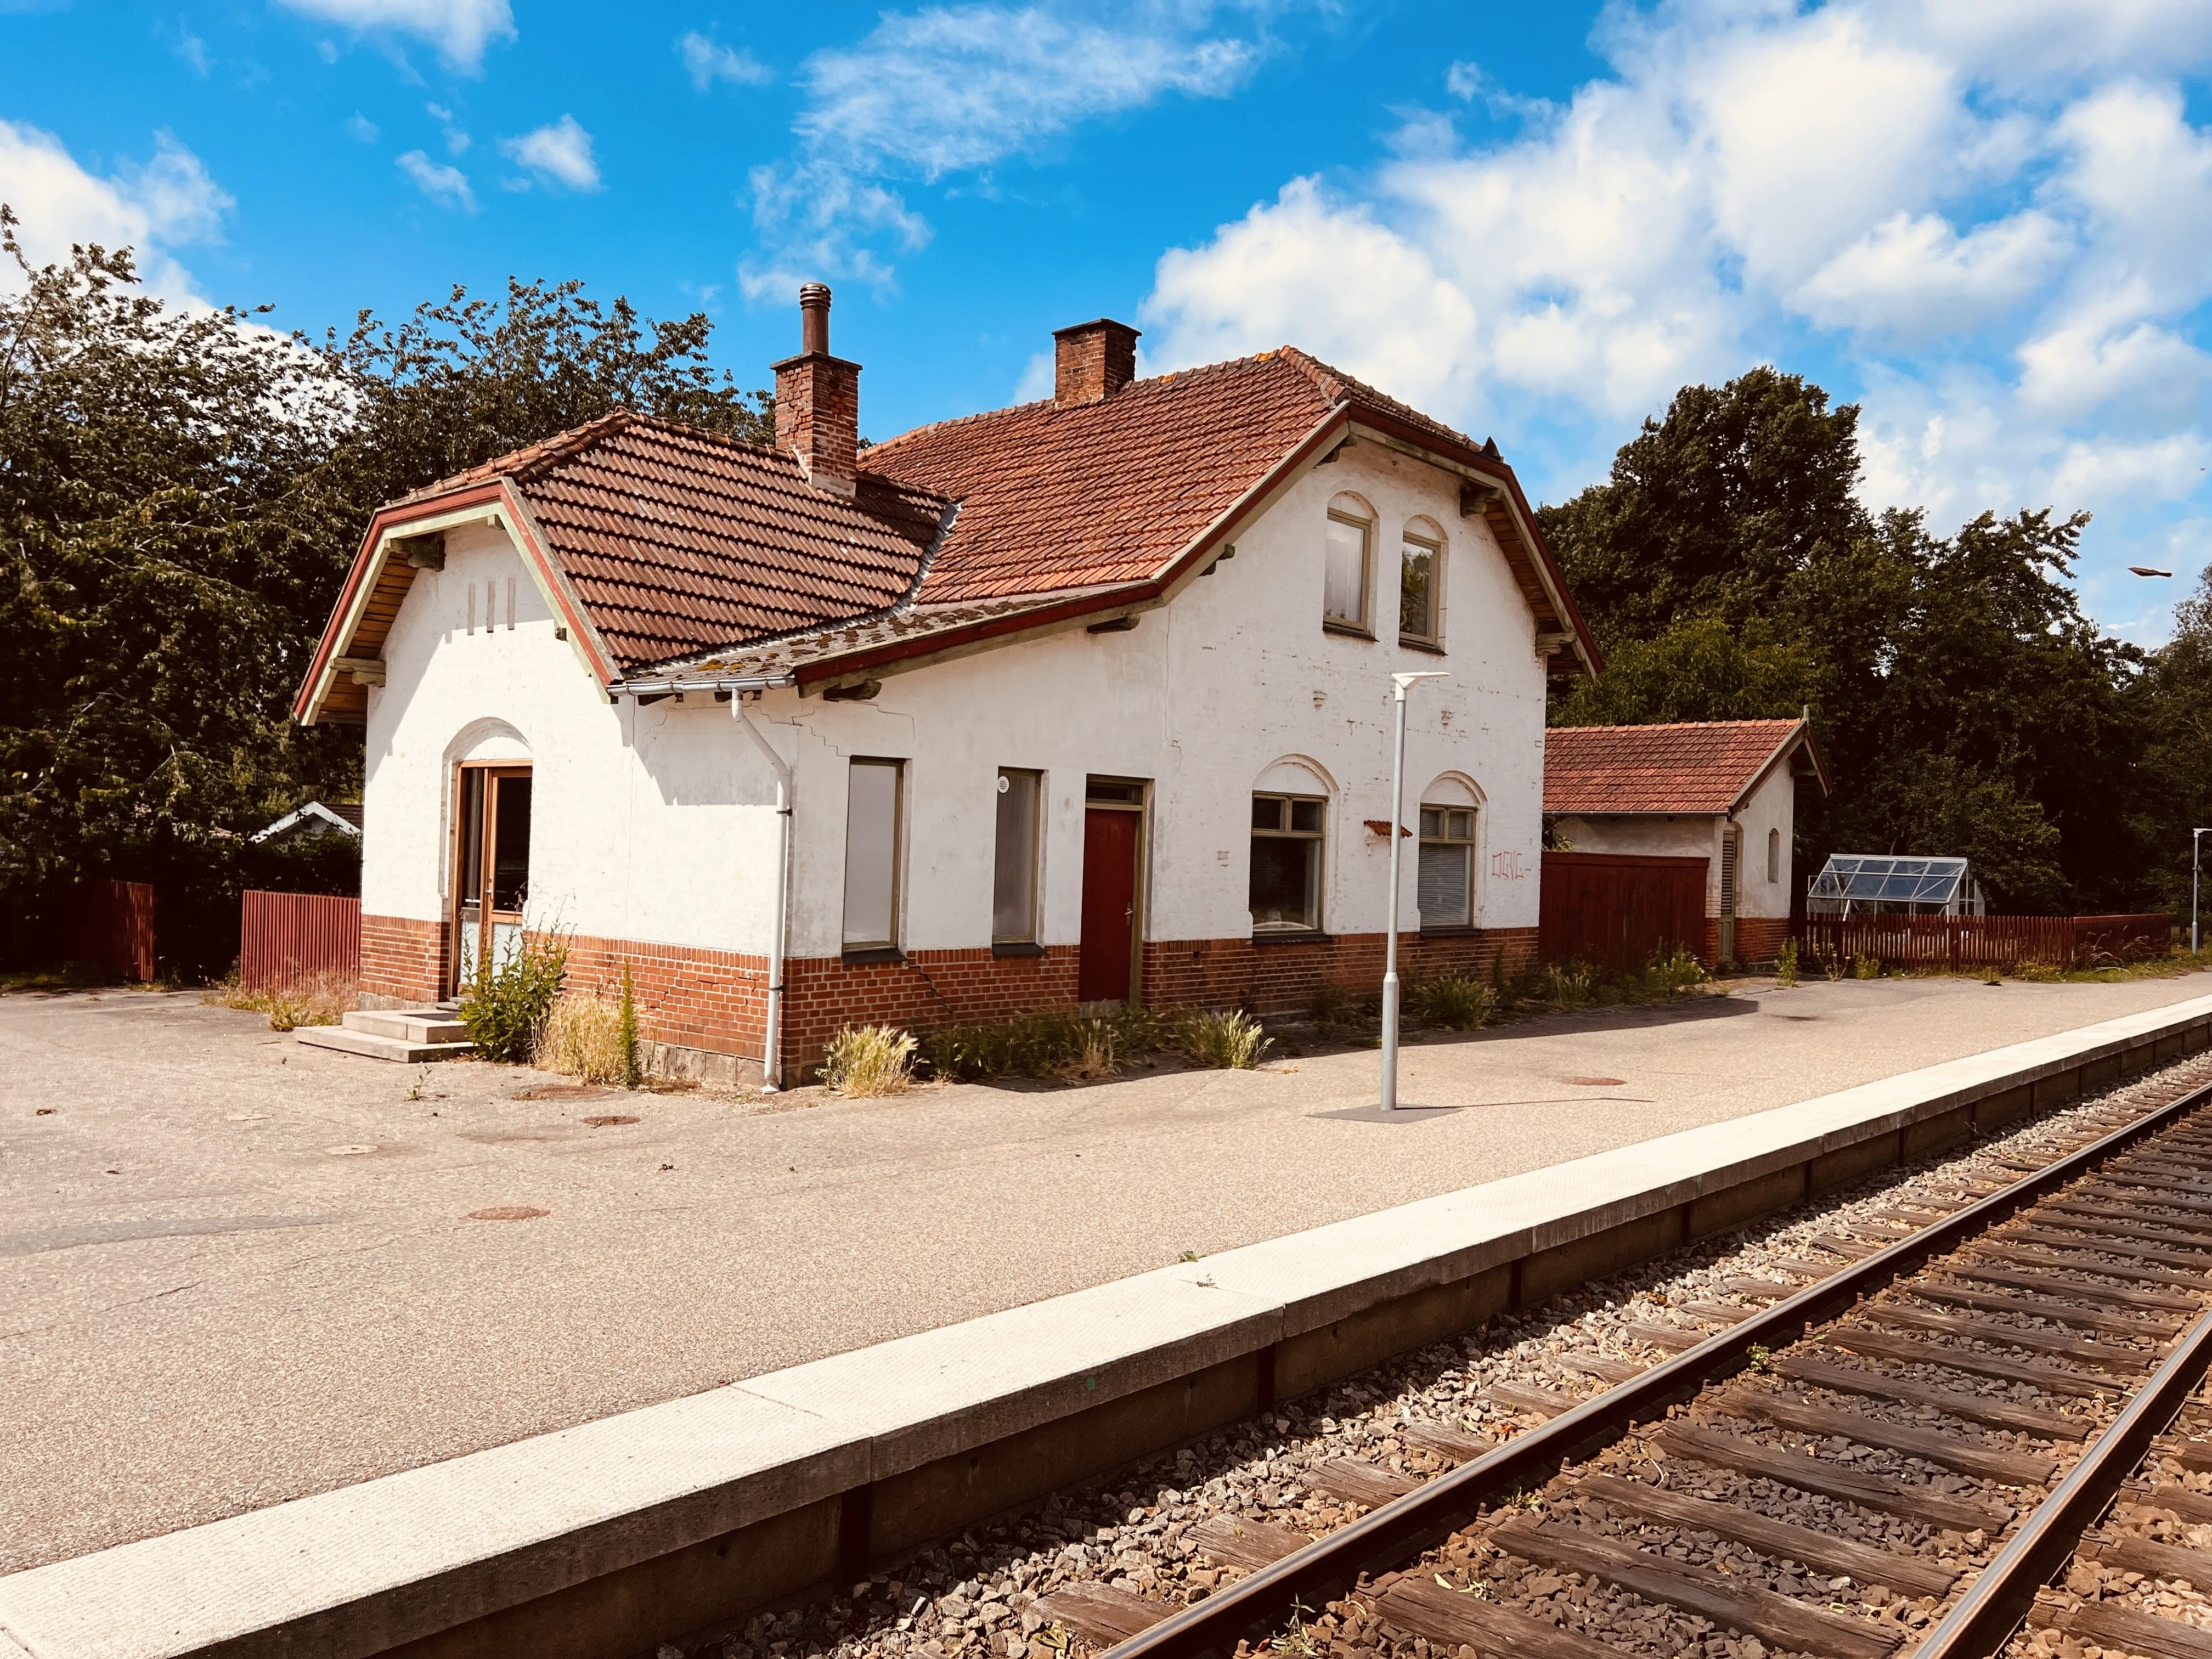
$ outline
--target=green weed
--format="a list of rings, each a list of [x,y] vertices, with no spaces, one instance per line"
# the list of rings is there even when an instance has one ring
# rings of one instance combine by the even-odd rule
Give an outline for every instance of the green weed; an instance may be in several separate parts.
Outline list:
[[[505,1063],[526,1064],[532,1058],[541,1030],[552,1012],[565,975],[568,949],[567,936],[556,932],[521,935],[507,949],[495,952],[493,961],[460,1003],[459,1016],[480,1057]]]
[[[1273,1045],[1258,1022],[1240,1011],[1194,1012],[1183,1018],[1174,1029],[1175,1042],[1194,1065],[1216,1068],[1251,1069]]]

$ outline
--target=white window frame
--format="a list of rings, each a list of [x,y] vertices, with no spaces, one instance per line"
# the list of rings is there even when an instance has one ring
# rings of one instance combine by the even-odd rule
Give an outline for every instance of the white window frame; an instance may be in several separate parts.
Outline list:
[[[1442,614],[1445,549],[1441,540],[1433,540],[1409,528],[1401,535],[1399,636],[1401,642],[1442,649],[1443,641]],[[1407,629],[1404,625],[1404,575],[1407,551],[1416,547],[1430,556],[1429,610],[1430,632],[1424,634]]]
[[[1250,840],[1294,840],[1312,844],[1313,850],[1309,855],[1309,921],[1303,922],[1263,922],[1253,918],[1254,936],[1306,935],[1324,933],[1328,860],[1328,802],[1327,796],[1269,790],[1255,790],[1250,798],[1255,807],[1261,800],[1282,803],[1274,830],[1252,825],[1249,832]],[[1294,806],[1310,804],[1319,808],[1320,828],[1313,832],[1292,829]],[[1250,867],[1248,862],[1248,914],[1250,902]]]
[[[845,954],[899,950],[902,903],[906,761],[898,758],[855,756],[848,763],[848,814],[843,885],[841,894],[841,937]],[[849,937],[848,912],[852,897],[854,845],[851,818],[852,784],[858,769],[864,767],[889,769],[893,775],[887,939],[863,939]]]
[[[1330,555],[1325,530],[1323,544],[1323,600],[1322,622],[1325,629],[1372,638],[1373,578],[1374,549],[1376,526],[1374,520],[1334,507],[1327,512],[1327,521],[1358,529],[1362,540],[1361,567],[1358,586],[1360,616],[1355,618],[1336,615],[1328,611],[1328,561]]]
[[[998,902],[1002,847],[995,804],[992,896],[992,942],[994,946],[1036,945],[1041,933],[1042,884],[1040,875],[1043,849],[1045,791],[1044,775],[1042,769],[1001,766],[994,774],[994,801],[1006,799],[1012,792],[1012,779],[1030,780],[1030,854],[1025,872],[1029,926],[1025,933],[1001,934],[998,930]]]
[[[1420,850],[1416,854],[1416,905],[1422,933],[1473,929],[1478,911],[1476,847],[1478,839],[1480,808],[1465,803],[1424,802],[1417,811],[1417,849],[1437,846],[1462,849],[1465,856],[1467,914],[1463,920],[1432,923],[1425,913],[1419,910]],[[1451,814],[1463,815],[1467,821],[1467,834],[1462,837],[1449,834]],[[1430,833],[1431,814],[1443,815],[1441,833]]]

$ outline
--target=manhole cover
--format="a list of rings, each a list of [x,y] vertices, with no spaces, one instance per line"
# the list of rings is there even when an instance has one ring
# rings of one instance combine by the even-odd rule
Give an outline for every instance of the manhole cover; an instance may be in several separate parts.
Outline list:
[[[341,1145],[325,1149],[327,1154],[334,1156],[353,1156],[372,1154],[377,1151],[375,1145]]]
[[[544,1085],[519,1091],[510,1097],[518,1101],[531,1101],[594,1098],[610,1092],[604,1086],[577,1084]]]
[[[641,1121],[638,1116],[624,1115],[586,1116],[582,1121],[587,1127],[597,1127],[633,1125]]]
[[[520,1221],[540,1218],[550,1213],[547,1210],[527,1206],[496,1206],[471,1212],[463,1218],[477,1221]]]
[[[1609,1077],[1574,1076],[1563,1078],[1561,1081],[1570,1085],[1588,1086],[1618,1086],[1625,1084],[1626,1079]]]

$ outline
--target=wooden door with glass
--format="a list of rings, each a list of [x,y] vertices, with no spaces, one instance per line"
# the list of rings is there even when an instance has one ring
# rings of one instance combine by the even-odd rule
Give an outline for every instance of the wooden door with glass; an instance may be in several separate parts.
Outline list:
[[[520,944],[528,891],[532,775],[529,766],[466,764],[459,769],[455,799],[453,899],[447,993],[457,995],[473,985],[492,963]]]

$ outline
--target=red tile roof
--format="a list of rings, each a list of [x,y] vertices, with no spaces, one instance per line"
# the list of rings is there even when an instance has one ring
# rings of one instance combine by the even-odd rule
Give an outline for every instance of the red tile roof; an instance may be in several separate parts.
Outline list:
[[[790,455],[665,421],[619,411],[550,441],[486,464],[410,497],[421,501],[502,476],[513,483],[609,649],[625,668],[696,654],[736,641],[757,641],[887,609],[911,592],[951,504],[939,497],[881,477],[863,477],[850,503],[809,487]]]
[[[397,527],[409,510],[472,488],[512,489],[540,531],[545,550],[617,676],[713,658],[799,663],[863,647],[904,651],[916,637],[970,626],[1010,635],[1020,606],[1061,608],[1075,595],[1103,595],[1101,603],[1152,603],[1207,532],[1335,420],[1355,418],[1414,446],[1430,446],[1499,488],[1481,506],[1544,629],[1562,630],[1586,666],[1596,660],[1507,467],[1487,448],[1299,351],[1288,348],[1131,384],[1101,401],[1065,407],[1048,400],[928,426],[860,452],[858,495],[849,503],[811,489],[788,453],[621,411],[421,489],[379,517]],[[337,648],[336,617],[300,707],[312,719],[318,682]]]
[[[1547,731],[1543,811],[1580,814],[1655,813],[1722,814],[1731,811],[1775,762],[1802,742],[1816,776],[1820,766],[1804,722],[1793,720],[1747,720],[1594,727],[1552,727]]]
[[[921,603],[957,603],[1148,579],[1252,488],[1328,415],[1334,403],[1288,351],[1133,382],[1101,401],[1064,407],[1047,400],[926,427],[861,453],[864,470],[957,498],[961,508],[952,532],[922,584]]]

